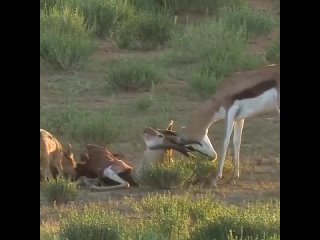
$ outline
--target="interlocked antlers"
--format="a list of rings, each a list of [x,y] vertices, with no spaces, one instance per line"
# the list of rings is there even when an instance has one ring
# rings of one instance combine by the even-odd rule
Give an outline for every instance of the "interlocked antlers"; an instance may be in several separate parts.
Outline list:
[[[198,144],[201,146],[202,144],[198,141],[191,140],[187,141],[183,141],[175,131],[173,131],[173,121],[171,120],[169,125],[167,129],[161,130],[163,129],[158,129],[156,130],[150,127],[148,127],[144,129],[144,133],[151,135],[156,135],[161,138],[163,138],[163,142],[160,144],[157,143],[153,144],[152,143],[147,146],[149,150],[154,150],[165,149],[169,151],[175,150],[187,157],[195,157],[190,152],[195,150],[193,148],[187,147],[186,146],[186,145],[191,144]]]

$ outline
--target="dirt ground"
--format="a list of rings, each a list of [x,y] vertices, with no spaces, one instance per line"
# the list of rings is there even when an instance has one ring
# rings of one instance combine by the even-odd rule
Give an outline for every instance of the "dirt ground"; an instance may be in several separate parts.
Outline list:
[[[111,105],[122,110],[123,117],[133,122],[142,122],[136,126],[141,128],[145,123],[140,119],[146,118],[145,114],[152,114],[153,110],[147,113],[127,112],[141,96],[145,96],[146,93],[142,91],[107,94],[101,90],[103,83],[104,75],[102,70],[111,61],[124,58],[149,59],[159,59],[169,50],[163,49],[142,52],[123,50],[118,49],[115,44],[107,41],[100,42],[96,52],[92,55],[88,66],[82,71],[74,75],[54,70],[43,63],[41,64],[40,79],[41,88],[40,92],[41,106],[48,109],[62,107],[69,102],[71,92],[73,100],[80,106],[93,111]],[[216,197],[228,203],[239,203],[245,200],[260,200],[280,197],[280,117],[276,112],[246,120],[244,127],[240,158],[241,171],[239,184],[235,186],[224,185],[216,191]],[[156,86],[155,90],[159,96],[164,96],[172,95],[171,101],[175,103],[172,115],[176,117],[177,124],[180,126],[186,122],[186,114],[203,99],[187,91],[188,86],[184,79],[187,73],[186,69],[192,70],[192,66],[174,66],[169,68],[167,74],[167,80]],[[80,202],[97,201],[109,201],[114,202],[121,201],[124,196],[131,196],[138,199],[155,190],[145,187],[97,193],[83,191]],[[112,149],[126,155],[132,165],[136,163],[144,148],[141,136],[134,134],[124,140],[111,144]],[[210,129],[209,135],[219,155],[224,134],[224,122],[219,122]],[[260,37],[250,45],[249,51],[259,52],[279,36],[280,31],[277,30],[268,36]],[[271,1],[250,1],[256,8],[265,9],[271,7]],[[71,142],[75,148],[78,155],[81,150],[81,144]],[[233,151],[231,142],[228,153],[230,159]],[[201,189],[198,191],[211,191],[211,189]],[[66,142],[70,139],[62,139]],[[164,121],[163,126],[168,124]],[[42,214],[46,214],[43,209]]]

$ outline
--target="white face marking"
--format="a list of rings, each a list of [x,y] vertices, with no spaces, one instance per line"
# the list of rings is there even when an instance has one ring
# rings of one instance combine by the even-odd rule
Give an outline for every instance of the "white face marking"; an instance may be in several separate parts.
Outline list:
[[[217,158],[217,154],[211,143],[211,142],[208,136],[206,134],[200,142],[203,145],[201,146],[198,144],[191,144],[186,146],[191,146],[196,150],[197,150],[202,153],[212,158],[212,159],[214,162]]]
[[[163,143],[163,137],[158,136],[154,136],[147,134],[143,134],[143,138],[147,147],[149,148]]]
[[[239,100],[235,101],[234,105],[236,105],[240,107],[240,111],[236,116],[236,120],[240,120],[239,119],[251,117],[265,112],[270,112],[277,109],[277,92],[275,88],[273,88],[266,91],[262,94],[254,98]]]

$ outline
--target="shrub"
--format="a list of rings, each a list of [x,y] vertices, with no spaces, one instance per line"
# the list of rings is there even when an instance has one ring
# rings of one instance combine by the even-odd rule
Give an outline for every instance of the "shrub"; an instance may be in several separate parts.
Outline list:
[[[153,49],[159,46],[164,44],[171,39],[172,33],[174,30],[174,24],[173,20],[166,12],[155,9],[145,10],[137,11],[135,18],[131,18],[129,21],[120,23],[114,33],[113,37],[117,43],[119,47],[123,48],[138,49],[142,49],[146,50]]]
[[[112,212],[108,211],[108,212],[101,207],[97,206],[87,206],[82,213],[74,208],[68,216],[61,220],[60,225],[60,230],[62,239],[75,240],[85,240],[89,239],[102,240],[113,239],[111,240],[124,239],[122,235],[126,232],[123,224],[124,220],[122,216],[117,213]]]
[[[242,7],[240,8],[223,8],[219,10],[219,17],[223,19],[229,27],[236,30],[244,26],[246,30],[248,39],[256,36],[263,35],[270,33],[274,28],[278,24],[275,18],[271,13],[264,11],[252,9],[251,7]]]
[[[41,10],[40,19],[40,56],[51,64],[63,69],[71,68],[72,69],[77,69],[83,65],[88,59],[94,48],[93,42],[90,37],[90,33],[87,29],[83,17],[77,9],[72,9],[66,6],[63,10],[53,7],[52,11],[48,14]]]
[[[156,0],[157,3],[158,1],[158,5],[165,9],[169,10],[173,13],[181,12],[196,13],[200,13],[204,14],[206,12],[209,14],[215,14],[218,9],[224,6],[236,7],[240,7],[243,6],[247,4],[247,0],[196,0],[198,1],[190,0]]]
[[[137,108],[141,111],[145,111],[149,109],[153,104],[153,99],[148,96],[144,96],[140,98],[139,98],[136,103]]]
[[[278,239],[280,232],[280,208],[279,201],[275,203],[262,204],[260,203],[252,204],[243,209],[237,208],[235,212],[225,214],[207,220],[201,223],[191,239],[197,240],[198,239],[204,240],[209,239],[225,239],[228,237],[232,239]]]
[[[56,179],[49,180],[43,182],[43,194],[47,201],[51,202],[62,203],[75,200],[77,197],[79,193],[79,189],[77,185],[69,180],[65,179],[61,177],[59,177]]]
[[[107,80],[113,87],[115,89],[128,91],[129,90],[137,89],[143,87],[150,88],[154,84],[158,83],[160,81],[160,77],[159,72],[154,65],[148,62],[135,60],[120,60],[112,64],[108,70],[108,75]]]
[[[269,63],[280,63],[280,40],[275,40],[271,45],[266,51],[266,59],[267,59]]]
[[[88,114],[86,117],[73,119],[75,120],[70,123],[68,127],[70,132],[70,136],[74,139],[79,141],[84,140],[88,142],[94,142],[108,144],[115,141],[120,136],[121,132],[121,121],[116,117],[108,110],[104,110],[96,113]]]
[[[79,0],[76,5],[83,13],[87,24],[91,27],[98,36],[102,37],[111,36],[113,32],[119,24],[129,21],[132,18],[134,18],[134,8],[125,0],[89,0],[91,1],[83,0]]]
[[[52,110],[49,112],[42,112],[41,123],[42,127],[46,129],[51,129],[52,132],[65,135],[71,137],[75,140],[79,141],[94,142],[99,143],[108,144],[115,141],[120,135],[122,126],[118,118],[109,110],[103,110],[93,113],[84,110],[78,107],[72,106],[68,106],[61,110],[56,111]]]
[[[244,28],[234,29],[230,29],[224,20],[212,20],[202,23],[198,26],[189,26],[184,33],[175,35],[173,42],[174,56],[183,56],[184,59],[189,58],[201,62],[200,71],[196,72],[190,81],[191,87],[203,94],[213,94],[215,90],[217,83],[223,78],[238,69],[246,55],[246,46],[247,42]]]
[[[179,189],[186,186],[186,184],[190,184],[194,178],[194,172],[185,162],[180,160],[181,161],[174,161],[173,163],[153,164],[150,168],[142,169],[139,175],[139,179],[142,184],[145,184],[155,188],[164,189]]]

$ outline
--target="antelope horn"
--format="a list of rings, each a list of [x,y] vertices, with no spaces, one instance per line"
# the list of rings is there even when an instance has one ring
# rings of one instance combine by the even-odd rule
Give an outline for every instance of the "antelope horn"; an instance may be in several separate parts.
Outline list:
[[[184,156],[189,157],[196,157],[190,153],[185,147],[180,145],[167,143],[168,144],[161,144],[150,147],[149,146],[149,150],[153,150],[166,149],[166,150],[168,149],[172,149],[177,151],[183,154]]]
[[[181,145],[193,144],[197,144],[201,146],[203,145],[198,141],[194,140],[183,140],[178,144]]]
[[[164,135],[168,135],[177,136],[177,133],[176,132],[172,130],[166,129],[162,130],[164,129],[158,129],[156,130]]]

